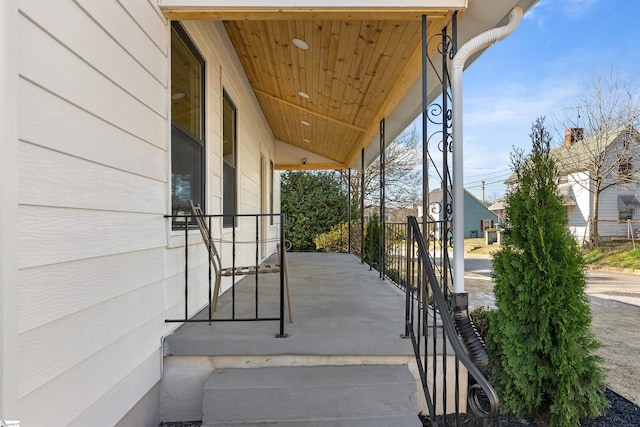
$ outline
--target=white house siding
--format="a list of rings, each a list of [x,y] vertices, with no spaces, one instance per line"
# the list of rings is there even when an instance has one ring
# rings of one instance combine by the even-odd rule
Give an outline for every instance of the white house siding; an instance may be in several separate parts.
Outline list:
[[[17,25],[17,5],[15,0],[5,0],[0,3],[0,419],[16,419],[18,415],[16,391],[18,374],[15,368],[18,359],[17,344],[17,308],[15,303],[17,291],[17,257],[15,251],[17,236],[17,169],[15,163],[17,152],[17,112],[15,106],[17,98],[17,84],[18,76],[15,59],[18,49],[15,36]]]
[[[166,264],[168,185],[168,24],[153,2],[126,0],[61,0],[55,1],[19,0],[18,29],[18,145],[15,162],[18,166],[17,253],[17,371],[17,417],[23,426],[64,425],[114,425],[161,379],[161,337],[170,328],[165,324]]]
[[[592,184],[587,173],[580,172],[568,175],[568,182],[571,186],[572,192],[575,199],[576,205],[567,206],[567,211],[569,228],[576,238],[580,240],[586,238],[586,230],[591,210],[593,194],[589,189]]]
[[[616,189],[613,187],[601,193],[599,207],[599,218],[604,221],[599,222],[598,230],[600,235],[603,240],[608,240],[614,237],[619,237],[628,238],[628,225],[626,221],[619,221],[619,212],[618,199],[619,195],[635,195],[632,190]],[[634,217],[637,218],[637,208]]]
[[[609,176],[608,183],[615,181],[615,185],[608,188],[601,193],[599,205],[599,217],[600,221],[598,230],[600,235],[603,240],[607,240],[613,237],[621,237],[625,238],[629,237],[628,230],[628,225],[626,221],[619,221],[619,206],[618,202],[619,196],[627,195],[630,196],[640,196],[640,187],[637,182],[631,183],[621,183],[616,169]],[[606,158],[606,164],[615,164],[619,155],[623,154],[630,157],[632,162],[632,170],[636,171],[638,167],[638,157],[640,154],[640,142],[635,137],[627,149],[621,148],[624,140],[624,134],[618,136],[614,142],[607,147]],[[634,209],[634,220],[639,218],[640,213],[638,209]],[[635,179],[638,180],[638,172],[635,172]]]
[[[618,175],[617,166],[614,166],[614,170],[606,173],[607,177],[604,185],[614,184],[600,193],[598,214],[599,222],[598,229],[601,239],[608,240],[614,237],[628,237],[628,225],[626,221],[619,221],[619,207],[618,200],[620,195],[638,196],[640,186],[636,183],[620,183]],[[631,157],[634,164],[632,168],[635,171],[637,167],[638,157],[640,154],[640,144],[636,138],[630,144],[628,149],[621,149],[624,139],[624,135],[620,134],[606,149],[605,165],[613,165],[621,154]],[[633,220],[639,218],[640,212],[635,208]],[[635,172],[637,180],[638,172]]]

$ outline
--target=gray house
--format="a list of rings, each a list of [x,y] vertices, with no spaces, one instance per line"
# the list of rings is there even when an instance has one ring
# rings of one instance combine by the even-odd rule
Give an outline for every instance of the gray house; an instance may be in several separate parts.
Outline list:
[[[495,226],[499,219],[497,215],[488,209],[479,199],[472,195],[469,191],[465,190],[464,209],[464,215],[465,219],[464,228],[464,238],[478,238],[483,237],[484,231]],[[430,192],[428,196],[428,214],[431,219],[435,221],[439,221],[443,219],[447,209],[443,207],[443,191],[439,189]],[[437,225],[436,233],[440,232]]]

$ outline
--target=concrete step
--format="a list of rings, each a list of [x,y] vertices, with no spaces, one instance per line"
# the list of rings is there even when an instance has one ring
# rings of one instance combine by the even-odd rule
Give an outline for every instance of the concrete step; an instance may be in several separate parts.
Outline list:
[[[416,382],[406,366],[385,365],[351,366],[280,367],[249,369],[222,369],[214,371],[205,385],[203,403],[203,427],[214,427],[241,425],[272,426],[284,426],[299,425],[325,427],[332,426],[357,427],[372,426],[421,426],[417,416],[416,397]]]

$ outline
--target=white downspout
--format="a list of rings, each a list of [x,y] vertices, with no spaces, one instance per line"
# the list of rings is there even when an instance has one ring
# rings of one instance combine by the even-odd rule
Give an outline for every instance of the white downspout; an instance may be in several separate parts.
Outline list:
[[[514,6],[509,15],[509,20],[506,26],[492,29],[478,35],[466,43],[459,49],[452,62],[452,75],[451,79],[453,114],[452,121],[453,155],[453,225],[454,229],[453,238],[453,265],[454,293],[464,293],[464,206],[463,157],[463,144],[462,107],[463,103],[462,90],[462,77],[464,65],[469,57],[477,51],[486,47],[509,36],[519,24],[523,14],[522,8]]]

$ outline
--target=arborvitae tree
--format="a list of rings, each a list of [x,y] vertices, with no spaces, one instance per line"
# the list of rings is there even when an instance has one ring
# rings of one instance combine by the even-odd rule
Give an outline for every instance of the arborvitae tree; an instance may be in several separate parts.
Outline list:
[[[493,257],[496,302],[498,309],[491,319],[488,342],[493,364],[493,381],[501,399],[502,408],[519,416],[533,416],[558,427],[577,426],[580,419],[592,418],[600,414],[606,405],[602,359],[593,352],[600,346],[591,331],[591,315],[588,297],[585,292],[586,283],[585,266],[580,249],[567,228],[566,212],[557,190],[558,173],[555,162],[549,154],[551,138],[544,125],[544,119],[540,118],[533,124],[531,136],[533,150],[527,157],[521,150],[512,155],[512,165],[517,176],[517,183],[507,196],[507,222],[503,247]]]
[[[379,269],[380,261],[380,218],[377,212],[372,215],[372,216],[366,226],[365,235],[365,244],[364,242],[365,252],[364,261],[373,266]]]

